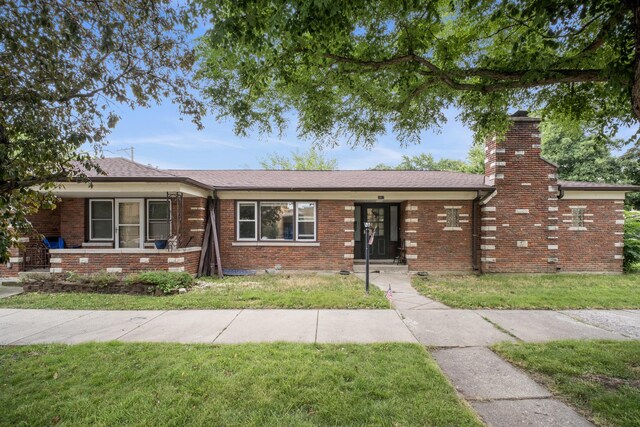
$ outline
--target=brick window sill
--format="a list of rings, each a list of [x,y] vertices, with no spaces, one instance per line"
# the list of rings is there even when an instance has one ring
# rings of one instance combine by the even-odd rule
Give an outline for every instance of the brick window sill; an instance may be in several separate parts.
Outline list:
[[[251,247],[287,247],[291,246],[296,247],[319,247],[321,243],[317,242],[277,242],[255,241],[236,241],[232,242],[232,246]]]
[[[462,228],[460,227],[446,227],[442,229],[445,231],[462,231]]]
[[[569,230],[572,231],[587,231],[587,228],[585,227],[569,227]]]

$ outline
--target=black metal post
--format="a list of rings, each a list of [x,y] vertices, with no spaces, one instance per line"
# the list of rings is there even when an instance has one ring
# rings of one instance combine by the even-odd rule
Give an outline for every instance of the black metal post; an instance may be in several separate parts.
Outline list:
[[[364,223],[365,233],[365,289],[367,294],[369,294],[369,251],[370,225],[372,224],[368,223]]]

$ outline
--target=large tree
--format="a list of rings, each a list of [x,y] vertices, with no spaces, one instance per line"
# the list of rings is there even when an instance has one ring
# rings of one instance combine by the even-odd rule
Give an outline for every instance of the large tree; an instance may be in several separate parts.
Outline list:
[[[7,250],[17,233],[28,228],[27,215],[39,208],[52,206],[56,201],[48,191],[53,188],[55,182],[70,180],[82,175],[82,170],[93,167],[89,153],[80,151],[83,144],[99,152],[107,134],[118,120],[118,111],[123,107],[147,107],[166,98],[178,104],[182,113],[190,115],[198,124],[204,107],[193,95],[195,87],[189,76],[195,57],[189,34],[194,27],[192,8],[169,0],[149,0],[133,2],[125,0],[93,1],[58,0],[0,0],[0,260],[6,260]]]
[[[460,110],[460,118],[474,130],[480,141],[490,133],[504,131],[508,125],[507,109],[514,106],[538,109],[546,119],[587,121],[603,132],[614,132],[620,125],[637,126],[640,115],[640,2],[636,0],[360,0],[340,1],[272,0],[200,0],[209,13],[211,27],[203,39],[200,76],[208,82],[207,94],[220,117],[232,117],[239,135],[253,128],[266,133],[284,128],[290,111],[298,113],[298,135],[330,143],[371,144],[391,126],[402,143],[417,142],[423,129],[438,127],[445,119],[443,111],[450,106]]]
[[[611,183],[626,183],[640,185],[640,151],[637,147],[633,147],[620,156],[616,155],[611,151],[622,149],[623,141],[604,137],[591,132],[583,126],[575,123],[571,125],[546,122],[542,126],[542,156],[558,165],[558,173],[560,178],[566,180]],[[627,206],[631,208],[640,209],[640,194],[632,193],[627,196]]]

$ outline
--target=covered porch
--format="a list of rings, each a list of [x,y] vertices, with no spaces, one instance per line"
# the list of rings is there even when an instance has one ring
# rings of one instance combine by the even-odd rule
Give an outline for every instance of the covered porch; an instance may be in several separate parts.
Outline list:
[[[96,182],[91,189],[84,183],[68,183],[56,191],[59,201],[54,209],[40,211],[32,218],[33,234],[22,239],[21,246],[22,271],[36,271],[90,273],[102,272],[117,273],[130,273],[147,270],[186,271],[194,274],[197,272],[207,217],[206,213],[209,191],[195,186],[179,182],[128,182],[124,183]]]

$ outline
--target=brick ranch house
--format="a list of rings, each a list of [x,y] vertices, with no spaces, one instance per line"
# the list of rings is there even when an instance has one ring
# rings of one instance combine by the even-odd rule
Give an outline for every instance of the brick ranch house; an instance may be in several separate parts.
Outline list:
[[[1,277],[15,277],[21,271],[45,268],[54,273],[131,272],[155,270],[198,272],[201,265],[216,258],[202,256],[202,248],[211,245],[213,233],[205,233],[214,216],[223,269],[263,269],[278,266],[286,270],[352,270],[364,257],[363,222],[369,222],[376,228],[370,256],[374,260],[403,260],[411,271],[450,272],[622,272],[623,249],[623,204],[626,192],[640,190],[635,186],[558,180],[557,167],[540,156],[539,119],[512,116],[512,126],[503,141],[491,140],[486,143],[485,175],[435,171],[353,171],[159,170],[119,158],[102,159],[98,162],[107,175],[93,175],[91,188],[85,183],[65,183],[55,192],[61,200],[54,211],[42,211],[31,219],[38,234],[23,238],[6,265],[0,266]],[[45,249],[40,236],[59,236],[65,240],[63,249]],[[156,249],[153,242],[175,236],[175,248]]]

